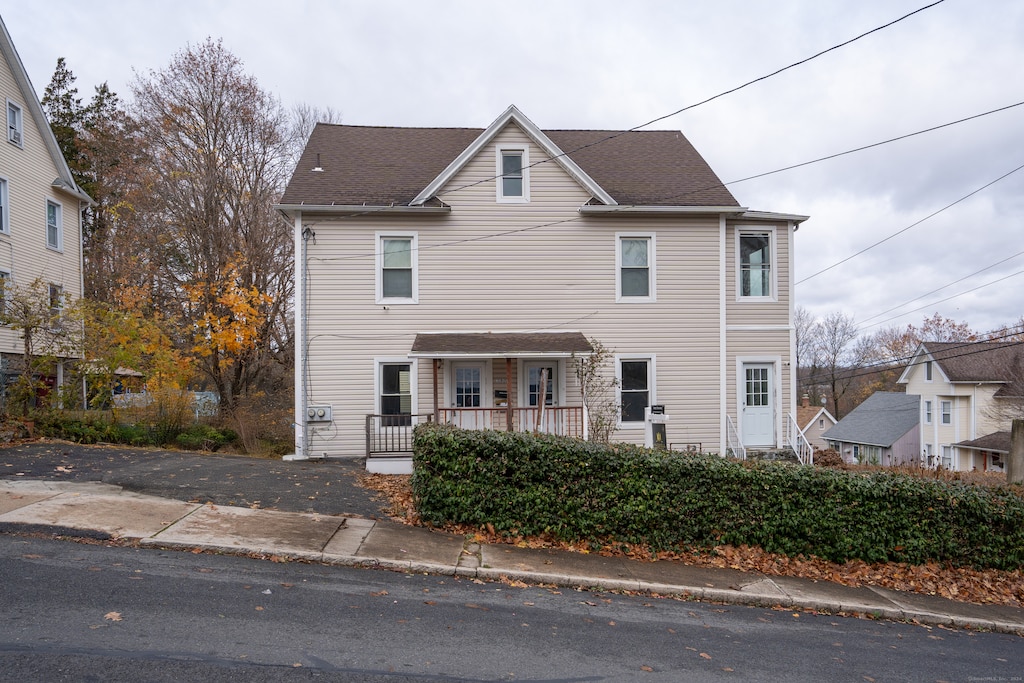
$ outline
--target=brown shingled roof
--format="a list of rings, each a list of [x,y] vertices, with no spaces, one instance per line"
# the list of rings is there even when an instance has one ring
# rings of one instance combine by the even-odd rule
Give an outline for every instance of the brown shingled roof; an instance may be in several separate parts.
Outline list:
[[[335,205],[407,205],[484,131],[480,129],[450,128],[400,128],[318,124],[312,133],[280,204]],[[688,140],[679,131],[630,131],[557,130],[543,132],[620,204],[627,205],[681,206],[740,206]]]
[[[482,333],[421,333],[416,335],[411,350],[412,355],[427,356],[431,355],[444,356],[456,355],[477,356],[483,355],[494,356],[513,356],[527,354],[569,355],[574,354],[590,355],[594,350],[581,332],[500,333],[484,332]]]
[[[923,348],[931,356],[951,382],[1001,382],[1005,384],[995,395],[1002,397],[1015,397],[1024,396],[1024,345],[1014,342],[977,342],[973,343],[953,342],[923,342]]]

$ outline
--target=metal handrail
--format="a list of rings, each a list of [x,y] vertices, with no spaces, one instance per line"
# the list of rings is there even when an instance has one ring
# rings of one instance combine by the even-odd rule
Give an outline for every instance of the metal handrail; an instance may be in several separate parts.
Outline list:
[[[741,441],[730,415],[726,415],[727,423],[727,441],[728,451],[726,455],[730,453],[737,456],[742,460],[746,460],[746,450]]]
[[[809,465],[813,465],[813,448],[801,430],[792,413],[788,414],[787,433],[787,445],[794,450],[801,464]]]

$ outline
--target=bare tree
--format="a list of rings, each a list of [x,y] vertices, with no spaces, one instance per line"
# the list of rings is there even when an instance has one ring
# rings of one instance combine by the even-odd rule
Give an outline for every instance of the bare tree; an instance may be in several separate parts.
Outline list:
[[[292,152],[289,119],[277,99],[261,89],[254,78],[244,73],[241,62],[218,41],[209,40],[176,54],[164,70],[137,77],[132,86],[134,98],[133,113],[143,146],[142,154],[152,175],[150,187],[153,200],[148,220],[159,227],[158,268],[153,270],[155,303],[176,320],[183,347],[192,343],[199,356],[201,370],[221,396],[222,404],[233,405],[236,397],[246,394],[268,370],[277,349],[276,334],[285,320],[292,284],[292,230],[273,207],[288,177]],[[246,297],[246,302],[257,302],[254,331],[244,344],[222,343],[222,337],[210,332],[218,321],[236,322],[231,292],[259,292],[261,297]]]
[[[340,112],[330,107],[316,107],[304,103],[292,107],[291,114],[291,164],[293,168],[297,163],[313,130],[317,123],[338,124],[343,120]]]
[[[858,339],[858,330],[851,316],[834,311],[815,325],[815,365],[818,371],[817,376],[829,385],[832,404],[832,413],[838,420],[841,416],[840,404],[862,362],[864,347],[853,344]]]

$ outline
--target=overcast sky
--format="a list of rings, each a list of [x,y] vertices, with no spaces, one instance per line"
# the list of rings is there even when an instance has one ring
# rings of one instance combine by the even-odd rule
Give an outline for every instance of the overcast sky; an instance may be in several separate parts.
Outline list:
[[[301,103],[337,110],[344,123],[366,125],[486,127],[512,103],[541,128],[625,129],[641,125],[804,59],[929,4],[933,0],[631,0],[524,0],[514,3],[421,0],[348,2],[319,0],[174,1],[50,0],[8,4],[2,15],[38,94],[48,85],[58,57],[65,57],[85,100],[102,81],[127,100],[133,78],[166,67],[174,53],[210,37],[222,39],[264,89],[278,96],[286,108]],[[1016,322],[1024,313],[1024,169],[913,227],[909,227],[1024,164],[1024,105],[909,139],[764,178],[729,185],[739,202],[750,209],[810,215],[796,235],[796,301],[819,317],[836,310],[852,315],[868,333],[886,325],[915,323],[936,312],[985,331]],[[1024,101],[1024,3],[1020,0],[946,0],[901,22],[788,71],[655,124],[652,129],[681,129],[726,183],[958,120]],[[821,274],[814,274],[904,229],[891,240]]]

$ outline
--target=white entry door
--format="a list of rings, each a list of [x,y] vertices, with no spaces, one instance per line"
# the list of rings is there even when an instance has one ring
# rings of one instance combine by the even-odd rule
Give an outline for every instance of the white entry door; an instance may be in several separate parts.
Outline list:
[[[452,364],[451,387],[450,395],[453,412],[453,422],[464,429],[480,429],[488,427],[487,420],[487,411],[476,410],[487,406],[484,382],[484,362],[457,362]]]
[[[773,366],[769,364],[743,364],[744,385],[740,393],[742,414],[741,418],[743,446],[776,446],[774,403],[774,387]]]

